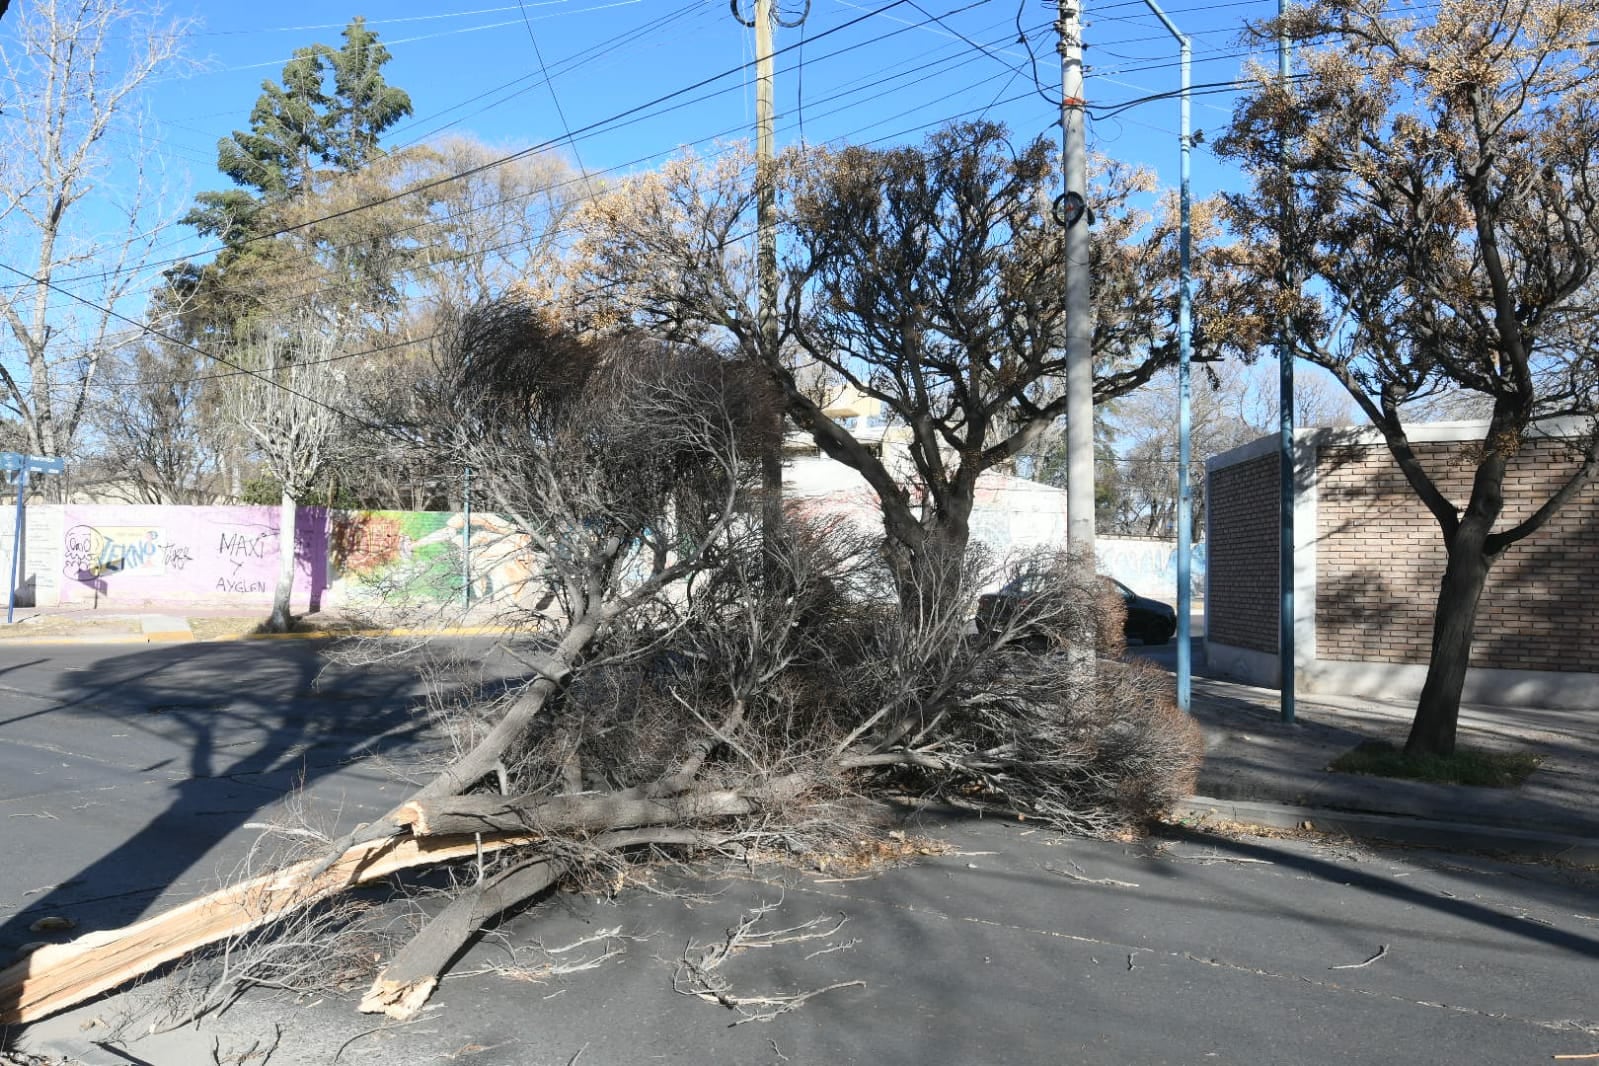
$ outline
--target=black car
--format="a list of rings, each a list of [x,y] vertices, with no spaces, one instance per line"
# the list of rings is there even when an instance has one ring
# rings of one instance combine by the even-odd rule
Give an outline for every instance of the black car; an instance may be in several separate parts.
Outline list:
[[[1146,645],[1158,645],[1167,643],[1175,633],[1177,626],[1176,610],[1169,604],[1136,594],[1132,589],[1113,578],[1106,578],[1120,593],[1126,606],[1125,636],[1130,639],[1136,638]]]
[[[1168,604],[1142,596],[1114,578],[1102,577],[1104,581],[1120,594],[1126,606],[1124,634],[1127,639],[1138,639],[1145,645],[1160,645],[1168,642],[1176,631],[1176,610]],[[976,623],[980,632],[988,632],[1001,626],[1014,614],[1021,591],[1021,579],[1016,579],[995,592],[979,596]]]

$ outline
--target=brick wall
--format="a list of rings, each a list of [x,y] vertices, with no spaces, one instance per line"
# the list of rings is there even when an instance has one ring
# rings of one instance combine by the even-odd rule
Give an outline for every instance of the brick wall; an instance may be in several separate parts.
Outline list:
[[[1318,454],[1317,655],[1319,659],[1425,664],[1429,657],[1434,606],[1446,559],[1439,529],[1384,447],[1323,447]],[[1538,532],[1508,549],[1492,567],[1479,610],[1472,666],[1550,671],[1599,671],[1599,488],[1591,484]],[[1506,510],[1497,528],[1507,528],[1535,510],[1574,467],[1574,459],[1559,441],[1529,442],[1512,462],[1505,484]],[[1465,443],[1417,444],[1418,458],[1455,504],[1466,502],[1473,471]]]
[[[1274,453],[1210,472],[1207,483],[1209,526],[1207,541],[1209,580],[1206,608],[1207,639],[1223,644],[1273,653],[1278,650],[1278,555],[1280,531],[1279,516],[1279,457]]]

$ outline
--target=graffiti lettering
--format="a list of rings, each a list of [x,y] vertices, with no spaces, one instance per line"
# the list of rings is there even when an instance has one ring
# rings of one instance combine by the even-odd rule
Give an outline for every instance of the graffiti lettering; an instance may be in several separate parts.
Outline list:
[[[274,531],[266,530],[252,534],[241,532],[224,532],[220,534],[218,552],[222,557],[235,561],[251,558],[262,559],[266,557],[268,539],[276,536]]]
[[[187,563],[191,562],[193,558],[190,550],[187,546],[177,545],[162,545],[164,560],[166,565],[176,570],[183,570]]]
[[[267,589],[267,582],[258,580],[238,580],[220,577],[215,584],[215,591],[230,594],[248,594],[265,593]]]
[[[70,528],[65,536],[63,568],[66,575],[75,579],[81,579],[119,573],[135,573],[143,575],[159,575],[164,573],[172,550],[162,544],[163,530],[144,527],[96,527],[81,525]]]
[[[92,576],[94,564],[94,532],[90,527],[78,526],[68,531],[65,537],[64,564],[64,572],[68,577]]]

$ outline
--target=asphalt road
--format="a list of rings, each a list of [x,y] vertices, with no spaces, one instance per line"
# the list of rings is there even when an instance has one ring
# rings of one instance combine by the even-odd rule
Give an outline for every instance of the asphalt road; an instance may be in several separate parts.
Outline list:
[[[1187,829],[1128,844],[1067,839],[1020,822],[924,816],[907,827],[956,850],[864,877],[760,867],[703,878],[664,870],[653,887],[607,899],[568,893],[512,920],[465,954],[418,1021],[384,1026],[336,998],[301,1004],[257,992],[202,1029],[97,1046],[132,998],[117,995],[14,1034],[24,1048],[70,1053],[81,1062],[188,1066],[274,1046],[272,1066],[375,1062],[611,1066],[639,1063],[1531,1063],[1599,1051],[1599,875],[1430,852],[1373,851],[1332,842],[1251,838]],[[303,777],[317,818],[363,821],[401,789],[371,754],[402,760],[429,738],[415,713],[423,694],[412,661],[324,671],[319,645],[253,643],[142,648],[0,648],[0,845],[0,952],[40,937],[27,927],[45,914],[73,918],[81,931],[114,926],[201,891],[237,862],[286,789]],[[730,1025],[736,1014],[672,987],[677,962],[760,904],[775,904],[768,926],[848,919],[831,935],[735,954],[723,968],[733,997],[802,993],[845,982],[771,1022]],[[614,956],[563,976],[540,976],[549,963],[606,954]],[[555,950],[605,931],[608,935],[568,952]],[[476,660],[456,667],[453,677],[475,677]]]

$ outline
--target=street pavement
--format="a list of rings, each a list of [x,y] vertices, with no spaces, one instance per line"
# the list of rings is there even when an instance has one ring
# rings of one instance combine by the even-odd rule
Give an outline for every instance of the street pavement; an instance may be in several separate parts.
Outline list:
[[[1301,700],[1298,726],[1275,724],[1269,694],[1199,679],[1195,704],[1211,750],[1200,793],[1234,791],[1145,840],[1123,843],[1067,839],[1024,823],[937,811],[908,812],[906,829],[954,850],[865,876],[764,867],[696,877],[672,871],[612,899],[568,893],[513,919],[467,952],[419,1020],[401,1026],[356,1014],[349,999],[297,1002],[257,991],[220,1018],[159,1037],[112,1031],[141,995],[120,993],[9,1035],[19,1048],[87,1064],[244,1062],[301,1063],[871,1063],[1548,1062],[1553,1055],[1599,1053],[1599,1008],[1591,975],[1599,955],[1599,873],[1565,863],[1513,862],[1434,849],[1376,849],[1335,834],[1247,835],[1222,822],[1225,805],[1254,802],[1318,825],[1327,812],[1358,810],[1408,821],[1477,827],[1454,814],[1499,815],[1497,827],[1529,839],[1550,826],[1592,832],[1556,779],[1521,801],[1473,810],[1460,791],[1405,794],[1406,812],[1384,782],[1345,794],[1326,782],[1324,752],[1402,720],[1399,710]],[[391,768],[433,740],[423,710],[431,692],[497,680],[481,648],[465,647],[434,683],[422,679],[417,649],[368,665],[335,662],[326,641],[98,645],[0,644],[0,843],[0,955],[33,941],[117,926],[204,891],[235,870],[295,784],[303,784],[310,817],[347,827],[385,808],[402,788]],[[776,905],[767,925],[847,919],[834,935],[735,954],[726,966],[734,997],[827,990],[773,1021],[733,1025],[735,1013],[672,987],[680,960],[761,904]],[[1571,717],[1530,716],[1525,742],[1512,712],[1472,708],[1467,731],[1545,747],[1558,774],[1582,776],[1594,752]],[[550,976],[550,964],[610,952],[595,968]],[[71,933],[33,933],[43,916],[76,921]]]

